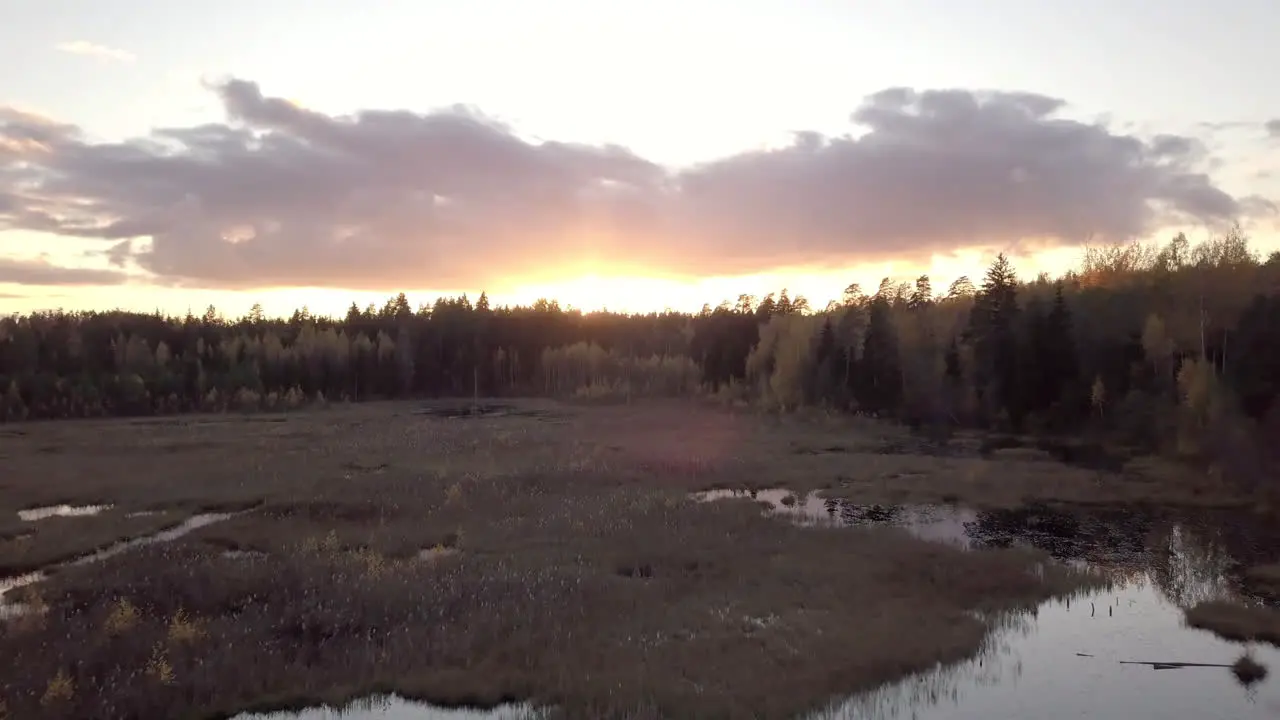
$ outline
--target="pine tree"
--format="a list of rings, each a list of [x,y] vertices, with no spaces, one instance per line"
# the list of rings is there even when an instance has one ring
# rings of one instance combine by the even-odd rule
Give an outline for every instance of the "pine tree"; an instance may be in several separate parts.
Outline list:
[[[933,303],[933,293],[929,276],[926,274],[917,278],[914,288],[908,300],[908,306],[913,310],[917,311],[926,309]]]
[[[1018,313],[1016,275],[1007,257],[1001,252],[986,273],[982,287],[970,315],[969,336],[974,344],[975,356],[975,388],[990,420],[1004,412],[1015,427],[1019,425],[1026,410],[1018,380],[1019,362],[1015,323]]]
[[[878,297],[871,303],[869,324],[863,346],[863,356],[859,364],[857,400],[862,407],[873,412],[882,413],[896,410],[902,395],[902,376],[897,337],[892,324],[889,302],[884,298]]]

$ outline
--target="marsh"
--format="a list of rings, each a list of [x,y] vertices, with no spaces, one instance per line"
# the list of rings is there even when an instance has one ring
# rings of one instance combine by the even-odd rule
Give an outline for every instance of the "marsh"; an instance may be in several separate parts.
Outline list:
[[[676,401],[606,406],[526,401],[513,412],[459,412],[413,403],[375,403],[277,415],[202,415],[155,419],[33,423],[0,438],[6,468],[0,500],[0,564],[6,576],[30,579],[4,592],[3,701],[10,718],[213,718],[345,702],[387,692],[444,706],[494,706],[512,702],[564,717],[794,717],[831,708],[980,656],[1017,614],[1126,586],[1114,576],[1078,562],[1090,549],[1142,548],[1152,526],[1127,515],[1094,523],[1115,533],[1083,533],[1075,545],[1034,541],[1080,521],[1053,508],[1171,506],[1239,513],[1240,499],[1154,472],[1141,458],[1112,471],[1064,463],[1044,453],[1001,453],[966,435],[939,445],[885,423],[824,416],[777,418]],[[955,508],[960,529],[981,521],[980,542],[949,542],[893,520],[919,511],[832,513],[850,522],[796,522],[813,497],[847,506]],[[22,520],[19,511],[64,505],[102,510]],[[792,504],[762,502],[759,491],[785,487]],[[710,503],[696,494],[715,488],[730,496]],[[1146,527],[1132,542],[1115,534]]]

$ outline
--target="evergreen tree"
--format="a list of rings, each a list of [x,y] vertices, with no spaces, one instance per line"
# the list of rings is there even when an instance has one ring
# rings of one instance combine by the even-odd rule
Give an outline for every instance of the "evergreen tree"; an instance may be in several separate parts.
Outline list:
[[[864,341],[862,358],[859,364],[857,399],[862,408],[877,413],[887,413],[896,410],[902,394],[902,377],[897,338],[892,324],[889,301],[878,296],[871,304],[868,330]]]
[[[986,273],[983,284],[970,315],[969,336],[974,347],[975,361],[975,389],[989,421],[1003,415],[1016,427],[1020,424],[1025,411],[1018,380],[1018,345],[1015,324],[1018,314],[1016,275],[1007,257],[1001,252]]]
[[[933,303],[933,293],[929,276],[926,274],[917,278],[915,285],[908,302],[910,308],[917,311],[926,309]]]

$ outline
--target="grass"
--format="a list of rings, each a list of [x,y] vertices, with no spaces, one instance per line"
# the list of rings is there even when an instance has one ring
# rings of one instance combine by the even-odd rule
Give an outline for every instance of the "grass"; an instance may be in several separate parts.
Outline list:
[[[184,515],[173,512],[164,512],[130,517],[124,511],[110,510],[98,515],[82,517],[52,517],[22,524],[22,528],[10,526],[9,536],[0,541],[0,577],[21,574],[73,559],[108,547],[120,541],[142,535],[147,535],[178,524]]]
[[[1250,568],[1245,572],[1245,580],[1248,587],[1262,596],[1275,600],[1280,600],[1280,563],[1254,566]]]
[[[926,444],[895,428],[857,420],[770,418],[675,403],[646,403],[628,407],[522,403],[519,415],[446,419],[416,414],[414,404],[360,405],[270,418],[229,416],[33,424],[0,439],[6,460],[0,511],[15,534],[0,547],[0,562],[12,570],[80,554],[204,510],[253,509],[167,544],[138,548],[104,562],[61,569],[38,586],[42,621],[4,624],[0,640],[5,682],[0,699],[13,717],[221,717],[241,710],[287,708],[390,692],[444,704],[485,704],[528,699],[578,717],[620,717],[641,707],[658,717],[790,717],[839,697],[974,654],[989,629],[978,612],[1024,607],[1097,581],[1053,566],[1041,575],[1043,555],[1011,550],[967,553],[889,528],[801,528],[762,514],[752,502],[697,503],[688,493],[714,487],[786,487],[798,493],[816,489],[866,502],[949,499],[992,507],[1013,507],[1029,498],[1090,502],[1102,499],[1204,501],[1185,486],[1063,464],[1037,453],[982,452],[980,438],[962,437],[945,449]],[[63,503],[114,505],[101,515],[17,523],[16,509]]]
[[[1265,607],[1255,607],[1215,600],[1202,602],[1187,610],[1185,614],[1187,623],[1192,627],[1207,630],[1225,639],[1235,641],[1261,641],[1280,646],[1280,611]]]

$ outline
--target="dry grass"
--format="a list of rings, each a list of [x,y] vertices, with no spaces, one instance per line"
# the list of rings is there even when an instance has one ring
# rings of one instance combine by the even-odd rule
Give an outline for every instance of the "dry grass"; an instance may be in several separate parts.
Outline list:
[[[255,508],[167,545],[140,548],[100,564],[66,568],[40,586],[44,623],[5,625],[0,647],[6,663],[3,699],[13,717],[213,717],[251,708],[287,707],[386,690],[446,703],[534,699],[578,717],[614,717],[642,707],[658,716],[789,717],[839,696],[972,654],[988,629],[971,611],[1025,606],[1091,581],[1062,571],[1031,572],[1043,558],[1013,551],[965,553],[885,528],[843,530],[793,527],[747,503],[696,503],[687,493],[716,486],[813,488],[866,501],[955,499],[1001,508],[1027,499],[1157,498],[1157,484],[1138,475],[1103,474],[1025,453],[1018,459],[982,452],[981,438],[962,438],[940,449],[895,428],[856,420],[771,418],[673,403],[594,407],[526,403],[527,415],[446,420],[418,415],[410,404],[366,405],[293,415],[39,424],[0,440],[6,459],[0,514],[38,505],[112,503],[108,514],[31,522],[30,551],[52,558],[100,546],[97,525],[130,535],[148,528],[122,525],[128,512],[159,509],[171,515],[126,518],[163,524],[200,510]]]
[[[0,540],[0,576],[17,575],[76,558],[108,547],[122,540],[152,533],[179,524],[185,515],[179,512],[165,512],[129,517],[125,511],[114,509],[98,515],[81,517],[53,517],[11,526],[8,537]]]
[[[1244,578],[1248,587],[1255,592],[1271,599],[1280,600],[1280,563],[1250,567],[1246,572]]]
[[[1207,630],[1227,640],[1240,641],[1261,641],[1280,646],[1280,611],[1264,607],[1251,607],[1223,601],[1205,601],[1187,610],[1185,615],[1187,623],[1192,627]]]

